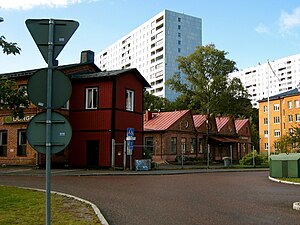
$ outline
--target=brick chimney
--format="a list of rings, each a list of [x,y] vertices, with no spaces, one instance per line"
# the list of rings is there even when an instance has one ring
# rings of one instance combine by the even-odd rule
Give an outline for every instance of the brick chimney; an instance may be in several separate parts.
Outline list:
[[[84,50],[86,51],[82,51],[81,54],[81,58],[80,63],[94,63],[94,52],[90,50]]]
[[[145,113],[145,122],[146,122],[152,119],[153,117],[152,116],[152,112],[151,112],[147,110]]]

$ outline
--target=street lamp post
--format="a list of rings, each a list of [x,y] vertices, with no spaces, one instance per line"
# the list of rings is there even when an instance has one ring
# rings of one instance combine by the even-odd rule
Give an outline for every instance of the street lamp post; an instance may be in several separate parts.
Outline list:
[[[268,161],[270,158],[270,151],[271,147],[270,140],[270,75],[268,72],[268,99],[267,97],[268,105]],[[269,66],[271,70],[271,71],[273,74],[278,80],[280,83],[280,79],[279,78],[274,71],[268,59],[267,61]]]

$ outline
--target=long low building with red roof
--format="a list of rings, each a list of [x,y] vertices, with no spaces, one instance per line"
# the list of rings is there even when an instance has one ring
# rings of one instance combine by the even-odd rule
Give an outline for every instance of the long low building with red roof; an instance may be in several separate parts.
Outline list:
[[[224,157],[229,157],[236,162],[251,151],[251,139],[250,124],[248,119],[235,119],[232,117],[215,117],[211,115],[208,123],[206,115],[193,115],[191,110],[181,110],[183,111],[165,112],[156,112],[158,113],[146,112],[144,119],[144,141],[148,151],[152,154],[153,160],[157,162],[170,161],[174,161],[183,155],[187,157],[197,157],[207,160],[207,148],[209,151],[210,160],[215,161],[223,160]],[[207,123],[209,128],[207,131]]]

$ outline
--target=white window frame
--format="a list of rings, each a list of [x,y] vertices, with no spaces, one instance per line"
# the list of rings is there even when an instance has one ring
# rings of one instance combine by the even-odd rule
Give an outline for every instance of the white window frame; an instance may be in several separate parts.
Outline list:
[[[273,107],[274,111],[279,111],[279,104],[274,104]]]
[[[98,87],[89,87],[91,88],[86,88],[85,97],[85,109],[97,109],[98,107]]]
[[[268,130],[264,130],[264,137],[268,137]]]
[[[274,130],[274,137],[280,137],[280,132],[281,134],[280,130]]]
[[[296,122],[300,122],[300,114],[295,114],[295,120]]]
[[[299,100],[295,100],[294,102],[295,106],[295,108],[299,108],[300,107]]]
[[[134,111],[134,107],[135,99],[134,101],[135,95],[135,94],[133,90],[127,89],[126,90],[126,101],[125,103],[127,112],[128,111]]]
[[[264,143],[264,149],[266,150],[270,149],[268,147],[268,143]]]
[[[279,124],[280,122],[280,117],[279,116],[275,116],[274,119],[274,124]]]
[[[264,125],[267,125],[268,123],[268,118],[264,118]]]
[[[263,106],[263,110],[264,112],[268,112],[268,106]]]
[[[293,105],[292,101],[288,101],[288,109],[292,109]]]
[[[288,120],[289,122],[293,122],[293,115],[288,115]]]

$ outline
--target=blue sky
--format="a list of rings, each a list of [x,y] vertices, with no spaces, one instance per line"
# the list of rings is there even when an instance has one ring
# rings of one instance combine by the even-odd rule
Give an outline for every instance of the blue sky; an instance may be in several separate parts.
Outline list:
[[[0,0],[0,15],[4,20],[0,25],[0,35],[4,35],[8,41],[16,42],[22,50],[21,55],[13,56],[8,56],[0,53],[0,73],[17,71],[43,67],[47,66],[25,25],[26,19],[67,19],[79,21],[80,25],[58,57],[60,65],[79,62],[81,50],[92,50],[97,53],[111,44],[164,9],[171,10],[202,18],[203,38],[203,45],[214,43],[217,49],[228,52],[227,58],[235,61],[239,69],[245,68],[276,59],[300,53],[300,0],[223,0],[99,0]]]

